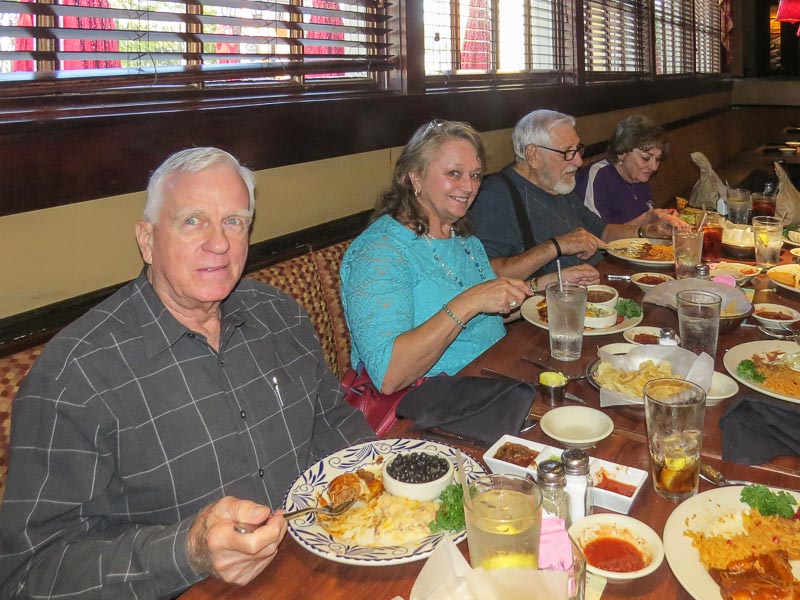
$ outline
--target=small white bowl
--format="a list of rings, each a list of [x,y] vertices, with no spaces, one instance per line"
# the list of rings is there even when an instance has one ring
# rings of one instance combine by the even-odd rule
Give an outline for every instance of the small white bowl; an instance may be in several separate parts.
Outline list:
[[[610,286],[604,285],[592,285],[587,287],[587,304],[591,304],[603,306],[613,309],[615,308],[619,299],[619,295],[616,289]],[[596,297],[594,300],[592,299],[593,291]]]
[[[786,140],[785,145],[791,147],[796,147],[800,146],[800,141],[787,141]]]
[[[791,250],[790,248],[790,253],[792,256],[800,258],[800,248],[792,248]],[[789,232],[792,233],[799,233],[797,232]]]
[[[631,275],[631,281],[644,292],[646,292],[659,284],[653,283],[645,283],[641,281],[642,278],[647,277],[654,277],[659,278],[661,283],[674,280],[674,277],[664,273],[652,272],[642,272]]]
[[[715,371],[712,376],[712,381],[711,386],[706,396],[706,407],[715,406],[724,400],[733,396],[739,391],[739,387],[736,381],[727,375],[723,373]]]
[[[657,344],[660,336],[660,328],[651,326],[638,326],[629,329],[623,332],[623,337],[632,344],[639,345],[646,345],[645,343],[636,341],[636,336],[640,334],[646,334],[655,336],[656,340],[655,344]],[[680,343],[680,338],[676,333],[675,338],[677,343]]]
[[[551,410],[544,414],[540,421],[540,426],[545,434],[567,447],[578,448],[589,448],[607,437],[613,432],[614,426],[613,421],[604,413],[598,410],[583,406],[563,406]]]
[[[794,147],[788,146],[784,146],[777,149],[783,154],[795,154],[796,152],[796,148]]]
[[[761,270],[757,267],[743,263],[729,262],[720,262],[710,270],[710,276],[713,277],[721,275],[730,275],[735,279],[738,286],[742,286],[748,283],[752,277],[760,273]]]
[[[644,568],[631,572],[617,572],[604,570],[596,567],[587,561],[587,570],[592,573],[603,576],[610,582],[623,582],[641,578],[654,572],[663,563],[664,553],[663,543],[657,533],[642,522],[629,516],[606,513],[589,515],[579,520],[569,528],[569,534],[582,550],[593,540],[605,537],[616,537],[630,542],[641,552],[646,564]]]
[[[756,303],[754,307],[753,317],[763,326],[769,329],[776,330],[783,330],[782,324],[788,325],[800,320],[800,312],[792,308],[778,304],[766,303]],[[779,313],[788,317],[785,319],[777,319],[759,315],[759,312],[770,312]]]
[[[597,350],[604,351],[609,354],[616,355],[622,355],[626,354],[638,345],[625,342],[617,342],[604,345]]]
[[[584,326],[595,329],[602,329],[614,326],[617,320],[617,313],[616,309],[601,305],[587,303]]]
[[[442,491],[453,481],[454,471],[453,463],[448,459],[442,455],[429,452],[422,452],[416,451],[413,453],[422,453],[440,457],[446,461],[448,465],[448,470],[444,475],[434,480],[423,483],[407,483],[394,478],[388,472],[388,468],[396,456],[410,453],[401,453],[390,459],[385,462],[382,468],[382,480],[385,490],[390,494],[394,496],[399,496],[420,501],[430,501],[438,499]]]

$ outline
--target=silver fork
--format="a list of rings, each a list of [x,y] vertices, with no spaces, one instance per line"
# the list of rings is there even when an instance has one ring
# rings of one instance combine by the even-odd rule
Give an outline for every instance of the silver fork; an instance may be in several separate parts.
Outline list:
[[[337,505],[307,507],[300,509],[284,513],[283,516],[286,519],[291,519],[309,513],[321,513],[331,517],[335,517],[340,515],[349,510],[358,499],[357,497],[353,497]],[[239,533],[244,534],[251,533],[260,527],[264,525],[264,522],[255,524],[236,523],[233,528]]]

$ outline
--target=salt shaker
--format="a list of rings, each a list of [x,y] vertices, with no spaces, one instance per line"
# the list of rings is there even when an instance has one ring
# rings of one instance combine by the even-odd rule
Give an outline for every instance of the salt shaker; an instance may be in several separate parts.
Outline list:
[[[566,480],[566,487],[570,500],[570,518],[573,523],[592,512],[592,487],[589,464],[589,457],[583,449],[572,448],[564,451],[561,458],[565,468]]]
[[[659,345],[670,346],[676,346],[678,345],[675,332],[673,328],[664,327],[659,330]]]
[[[698,264],[695,268],[695,278],[702,280],[710,280],[710,267],[706,264]]]
[[[564,464],[556,460],[545,460],[537,464],[537,471],[538,477],[537,482],[542,492],[543,499],[542,508],[542,518],[553,517],[565,520],[567,529],[571,524],[570,515],[570,499],[566,489],[566,474]]]

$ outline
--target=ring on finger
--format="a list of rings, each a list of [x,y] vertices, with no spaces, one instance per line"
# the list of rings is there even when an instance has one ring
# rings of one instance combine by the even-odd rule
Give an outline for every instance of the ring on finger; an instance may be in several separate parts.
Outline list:
[[[518,307],[517,306],[518,304],[516,300],[513,300],[509,303],[509,307],[512,308]]]

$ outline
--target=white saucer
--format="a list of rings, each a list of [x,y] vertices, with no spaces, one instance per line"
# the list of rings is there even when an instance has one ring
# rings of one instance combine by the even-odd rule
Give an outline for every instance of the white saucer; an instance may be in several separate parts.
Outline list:
[[[589,448],[610,435],[614,428],[613,421],[604,413],[595,409],[583,406],[562,406],[549,411],[541,418],[540,423],[543,432],[551,438],[560,442],[566,447],[579,448]]]

